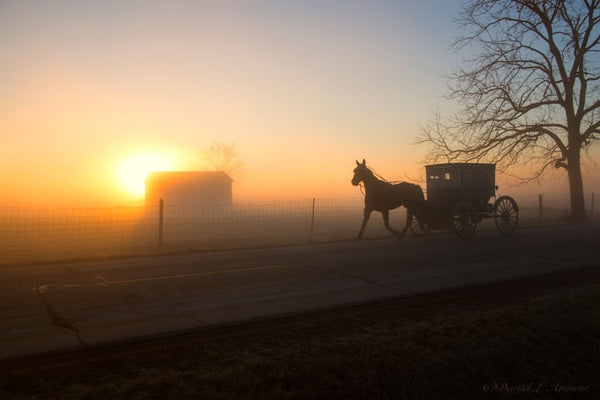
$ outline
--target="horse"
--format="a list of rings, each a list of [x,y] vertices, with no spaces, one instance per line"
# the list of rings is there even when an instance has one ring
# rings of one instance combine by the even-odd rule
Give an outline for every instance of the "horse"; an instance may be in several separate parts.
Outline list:
[[[365,208],[364,208],[362,225],[356,240],[360,240],[372,211],[378,211],[382,213],[385,227],[393,234],[400,237],[404,236],[409,226],[410,218],[414,204],[424,200],[424,196],[422,188],[418,185],[405,182],[393,183],[380,179],[376,175],[366,164],[364,158],[361,164],[356,160],[356,167],[353,171],[354,175],[351,181],[352,185],[357,186],[363,181],[365,193]],[[403,206],[407,209],[406,225],[401,233],[393,229],[389,225],[389,210],[400,207]]]

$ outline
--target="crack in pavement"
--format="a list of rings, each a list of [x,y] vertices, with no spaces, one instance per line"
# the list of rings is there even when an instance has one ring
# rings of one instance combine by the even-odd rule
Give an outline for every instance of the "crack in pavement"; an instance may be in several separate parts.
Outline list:
[[[143,297],[138,294],[133,293],[126,290],[120,285],[116,284],[111,281],[108,280],[99,274],[95,273],[92,278],[99,282],[100,285],[102,285],[119,290],[125,295],[126,299],[135,298],[139,298]]]
[[[310,268],[314,270],[319,270],[322,275],[318,277],[311,279],[313,281],[319,281],[325,275],[339,275],[354,279],[359,280],[368,284],[378,286],[386,286],[384,283],[378,282],[359,275],[349,273],[345,271],[341,270],[338,271],[332,268],[319,265],[313,265],[306,263],[300,263],[294,265],[301,267]]]
[[[132,298],[138,298],[142,296],[130,292],[106,279],[98,273],[79,272],[68,266],[63,266],[63,269],[68,273],[75,276],[91,276],[94,280],[98,281],[98,284],[117,289],[123,292],[127,299]]]
[[[351,274],[343,271],[342,270],[341,275],[355,279],[360,280],[364,282],[372,285],[381,286],[386,286],[386,285],[369,279],[362,276]]]
[[[74,333],[78,341],[84,348],[90,348],[81,338],[79,330],[69,323],[55,310],[52,307],[44,295],[46,290],[46,286],[39,286],[39,284],[36,288],[36,292],[37,292],[41,300],[45,306],[47,312],[51,319],[51,324],[57,327],[67,329]]]
[[[207,325],[207,321],[197,317],[190,312],[186,310],[183,308],[183,304],[180,300],[176,300],[174,305],[176,309],[179,314],[196,322],[202,325]]]

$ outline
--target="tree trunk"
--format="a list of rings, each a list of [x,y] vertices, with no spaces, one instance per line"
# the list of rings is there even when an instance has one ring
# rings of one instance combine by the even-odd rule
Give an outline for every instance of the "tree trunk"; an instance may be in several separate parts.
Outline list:
[[[570,155],[568,159],[568,173],[570,193],[571,217],[572,221],[577,223],[586,221],[586,218],[582,174],[581,170],[580,157],[579,151],[576,151],[575,154]]]

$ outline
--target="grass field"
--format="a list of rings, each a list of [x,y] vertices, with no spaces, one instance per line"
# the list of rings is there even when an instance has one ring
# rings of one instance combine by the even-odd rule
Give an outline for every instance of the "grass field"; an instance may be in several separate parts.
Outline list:
[[[589,269],[433,295],[428,295],[218,329],[135,344],[127,344],[75,353],[9,361],[0,364],[0,397],[10,399],[407,399],[563,399],[600,398],[600,268]]]

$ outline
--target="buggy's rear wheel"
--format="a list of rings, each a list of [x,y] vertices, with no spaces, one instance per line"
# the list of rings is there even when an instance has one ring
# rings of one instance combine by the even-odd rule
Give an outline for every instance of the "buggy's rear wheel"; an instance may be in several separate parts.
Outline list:
[[[494,204],[494,218],[496,226],[499,232],[506,236],[510,236],[516,229],[518,225],[518,207],[516,201],[509,196],[500,196]]]
[[[474,207],[470,202],[463,201],[457,205],[452,216],[452,229],[457,236],[464,239],[471,237],[475,231],[477,222],[477,219]]]
[[[430,230],[430,226],[425,222],[420,219],[413,214],[409,212],[409,224],[411,232],[416,236],[424,236],[428,234]]]

